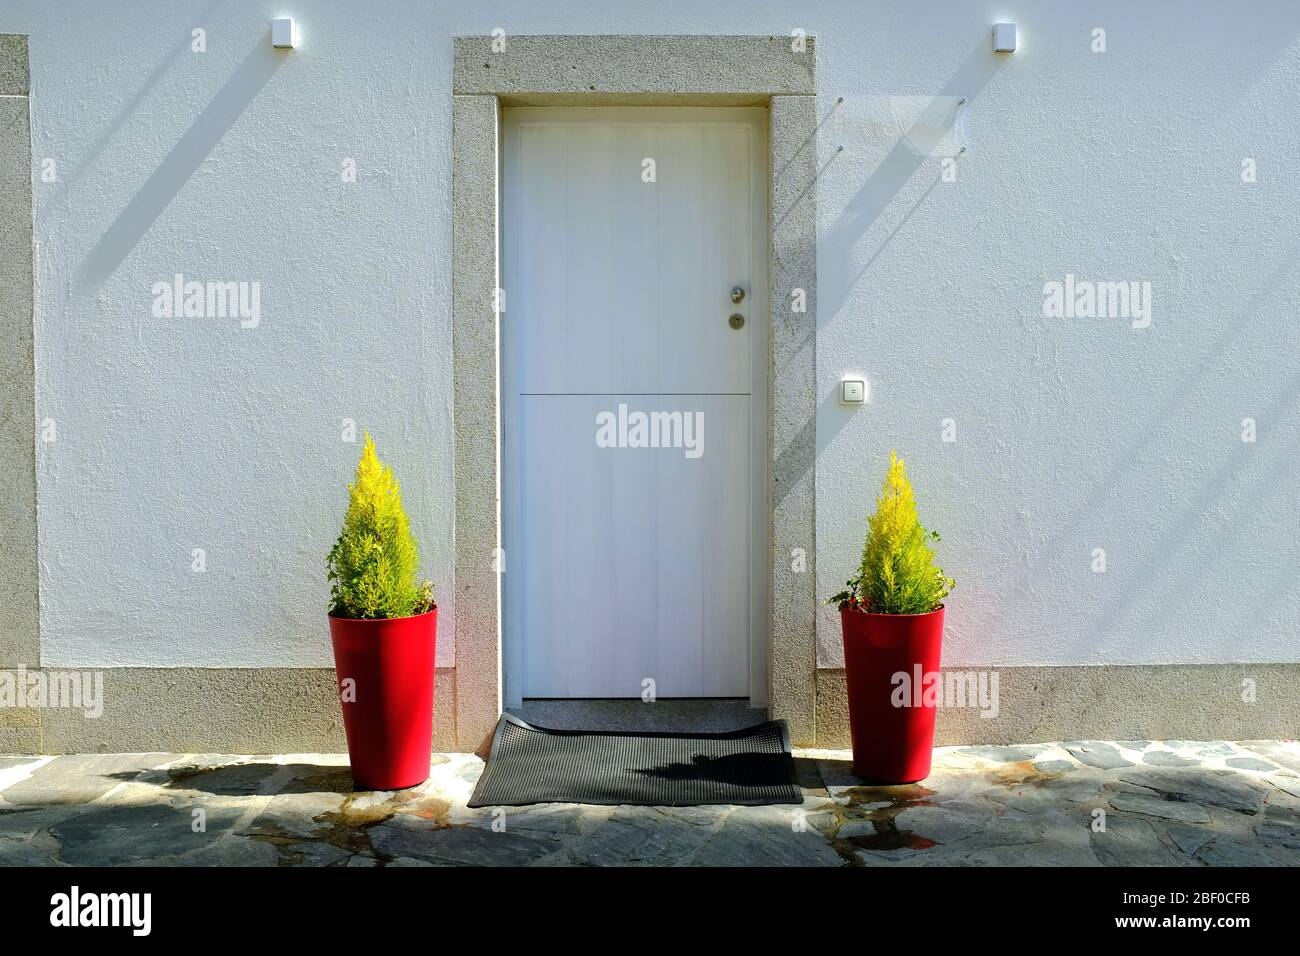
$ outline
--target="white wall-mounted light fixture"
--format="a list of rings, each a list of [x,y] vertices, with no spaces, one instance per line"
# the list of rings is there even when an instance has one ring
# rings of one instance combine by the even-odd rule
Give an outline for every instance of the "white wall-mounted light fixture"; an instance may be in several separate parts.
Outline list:
[[[843,379],[841,383],[840,401],[847,405],[863,405],[866,400],[866,381],[859,379]]]
[[[294,18],[274,18],[271,23],[272,47],[279,49],[295,49],[298,43],[298,34]]]
[[[1017,29],[1015,23],[1004,22],[993,24],[993,48],[995,53],[1015,52],[1017,44]]]

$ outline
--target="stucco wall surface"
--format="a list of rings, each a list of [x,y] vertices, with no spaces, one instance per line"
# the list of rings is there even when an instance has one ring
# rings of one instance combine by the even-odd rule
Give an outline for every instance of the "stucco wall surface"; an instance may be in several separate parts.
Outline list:
[[[345,418],[372,432],[397,472],[441,602],[440,664],[454,655],[450,169],[452,35],[697,33],[816,34],[818,50],[817,594],[829,595],[852,570],[890,447],[908,457],[926,522],[942,530],[941,558],[960,585],[950,601],[945,663],[953,666],[1296,661],[1300,503],[1294,492],[1300,379],[1294,367],[1300,200],[1291,173],[1300,133],[1287,112],[1300,97],[1300,7],[1260,0],[1244,18],[1232,7],[1169,2],[1064,4],[768,2],[617,4],[299,2],[295,5],[11,0],[0,12],[0,32],[30,34],[35,281],[36,418],[57,421],[57,440],[37,445],[42,661],[46,666],[309,667],[329,665],[323,568],[359,446],[340,440]],[[1150,282],[1152,320],[1043,318],[1043,284],[1070,274],[1084,280]],[[260,319],[155,317],[153,287],[179,273],[193,280],[260,283]],[[302,48],[287,54],[269,48],[270,17],[297,16]],[[838,405],[835,386],[846,373],[866,377],[871,401],[856,411]],[[988,32],[998,18],[1018,22],[1020,50],[995,57]],[[818,622],[818,662],[838,665],[838,625],[827,613]],[[1256,441],[1242,442],[1242,418],[1256,420]],[[206,52],[192,52],[194,28],[206,30]]]
[[[1300,501],[1295,494],[1300,378],[1295,363],[1300,196],[1290,171],[1300,132],[1278,112],[1300,97],[1300,7],[1286,3],[1210,4],[876,4],[858,36],[820,21],[824,171],[819,180],[819,395],[830,397],[841,374],[861,373],[870,384],[870,404],[851,414],[829,400],[819,413],[817,487],[820,594],[833,593],[853,569],[891,447],[908,458],[924,522],[941,531],[940,556],[959,584],[948,605],[945,664],[990,665],[1270,662],[1300,660]],[[1143,317],[1044,318],[1044,283],[1067,278],[1150,283],[1150,325]],[[1016,53],[995,57],[982,26],[996,18],[1017,21],[1021,42]],[[824,611],[819,627],[819,662],[840,663],[838,620]],[[1245,418],[1255,419],[1256,441],[1242,442]],[[955,181],[945,181],[943,159],[955,156]],[[1253,160],[1257,181],[1242,182],[1246,159]]]

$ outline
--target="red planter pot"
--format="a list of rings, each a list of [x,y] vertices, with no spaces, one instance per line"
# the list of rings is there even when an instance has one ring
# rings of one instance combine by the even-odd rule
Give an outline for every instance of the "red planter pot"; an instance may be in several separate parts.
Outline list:
[[[916,615],[889,615],[847,609],[841,610],[854,774],[873,782],[893,784],[916,782],[930,773],[936,709],[933,699],[927,707],[923,696],[925,675],[939,673],[944,615],[943,606],[931,613]]]
[[[437,609],[411,617],[381,620],[366,620],[329,617],[329,621],[354,786],[359,790],[392,790],[416,786],[428,778],[430,770],[434,695]]]

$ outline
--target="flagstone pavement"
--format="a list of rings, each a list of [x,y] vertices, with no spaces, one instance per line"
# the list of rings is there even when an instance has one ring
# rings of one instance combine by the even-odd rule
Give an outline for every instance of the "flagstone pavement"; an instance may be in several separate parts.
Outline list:
[[[1000,747],[953,747],[936,749],[933,774],[921,783],[893,787],[865,785],[850,774],[847,752],[795,751],[804,800],[801,806],[612,807],[566,804],[472,810],[465,807],[483,763],[471,754],[435,754],[431,779],[410,791],[353,793],[346,755],[305,754],[262,756],[149,754],[0,757],[0,865],[328,866],[565,865],[784,866],[1081,865],[1300,866],[1300,745],[1293,741],[1087,741]]]

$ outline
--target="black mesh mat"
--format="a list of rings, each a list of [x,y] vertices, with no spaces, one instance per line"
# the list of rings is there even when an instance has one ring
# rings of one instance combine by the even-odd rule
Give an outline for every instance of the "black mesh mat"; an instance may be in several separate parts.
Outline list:
[[[488,762],[474,790],[468,807],[515,806],[551,802],[677,806],[713,804],[752,805],[802,803],[784,721],[772,721],[734,732],[689,734],[558,731],[532,726],[506,713],[497,725]]]

